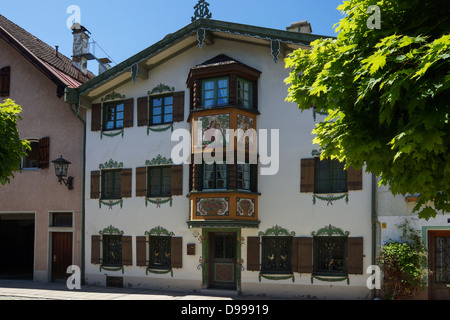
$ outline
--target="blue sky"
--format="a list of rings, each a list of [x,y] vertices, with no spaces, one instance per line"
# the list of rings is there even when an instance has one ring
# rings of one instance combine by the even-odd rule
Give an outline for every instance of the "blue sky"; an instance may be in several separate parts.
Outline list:
[[[61,52],[70,58],[72,53],[72,37],[71,32],[66,26],[66,22],[71,15],[67,13],[67,8],[72,5],[77,5],[81,11],[81,24],[91,32],[91,36],[98,44],[115,62],[119,63],[162,39],[168,34],[177,31],[190,23],[197,0],[168,0],[164,1],[142,0],[130,0],[126,1],[112,0],[108,1],[100,0],[47,0],[41,1],[21,0],[9,1],[3,0],[0,9],[0,14],[17,24],[43,41],[52,46],[58,45]],[[213,19],[284,30],[293,22],[308,20],[312,25],[314,34],[335,36],[333,25],[341,19],[343,15],[336,9],[344,0],[283,0],[279,1],[257,0],[207,0]],[[98,58],[106,56],[98,46],[95,53]]]

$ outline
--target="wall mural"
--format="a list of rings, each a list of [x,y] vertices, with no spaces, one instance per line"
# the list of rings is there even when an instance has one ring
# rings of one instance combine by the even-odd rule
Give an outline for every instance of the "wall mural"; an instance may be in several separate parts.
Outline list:
[[[202,147],[210,146],[212,148],[222,147],[226,146],[229,142],[229,135],[226,131],[230,128],[230,114],[221,114],[219,115],[214,115],[199,117],[198,120],[202,126],[202,137],[199,137],[197,142],[201,142]],[[221,134],[223,138],[221,141],[217,140],[217,136]],[[199,143],[196,144],[199,145]]]
[[[197,201],[197,209],[196,216],[229,216],[229,198],[198,198]]]
[[[246,216],[253,217],[255,214],[255,203],[254,199],[238,198],[237,199],[237,203],[236,210],[237,216]]]

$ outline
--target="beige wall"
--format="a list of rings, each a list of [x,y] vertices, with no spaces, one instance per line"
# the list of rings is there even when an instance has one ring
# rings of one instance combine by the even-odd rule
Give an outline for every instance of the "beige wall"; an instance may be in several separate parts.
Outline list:
[[[10,98],[22,107],[21,120],[17,126],[22,139],[50,137],[50,161],[59,158],[61,155],[72,163],[69,168],[69,175],[74,176],[74,190],[70,191],[64,186],[59,184],[55,175],[53,164],[47,169],[31,170],[16,173],[10,184],[0,187],[0,213],[12,213],[31,212],[35,213],[35,281],[45,281],[49,279],[50,267],[51,239],[49,225],[49,212],[74,212],[73,230],[74,234],[73,263],[79,265],[80,261],[81,190],[82,184],[81,170],[82,162],[82,147],[83,128],[82,124],[74,115],[64,101],[56,96],[56,85],[14,49],[0,38],[0,67],[11,66]]]

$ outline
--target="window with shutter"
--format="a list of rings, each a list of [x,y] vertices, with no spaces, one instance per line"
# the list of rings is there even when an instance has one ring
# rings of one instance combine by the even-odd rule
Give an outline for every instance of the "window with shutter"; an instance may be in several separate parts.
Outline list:
[[[0,70],[0,97],[6,97],[10,96],[10,67],[8,66],[1,69]]]
[[[124,169],[122,170],[121,171],[121,179],[120,183],[121,187],[121,198],[128,198],[132,197],[132,169]]]
[[[100,197],[100,182],[101,172],[99,171],[95,171],[91,172],[91,199],[99,199]]]
[[[22,157],[21,164],[21,169],[26,169],[24,170],[31,169],[38,169],[39,167],[40,144],[39,141],[34,140],[29,140],[31,150],[29,150],[26,156]]]
[[[101,264],[101,238],[99,235],[95,235],[91,237],[91,263],[94,264]]]
[[[341,276],[348,274],[347,257],[348,237],[342,236],[318,236],[313,238],[314,244],[313,274],[316,275]]]
[[[122,259],[122,236],[116,235],[103,235],[102,239],[103,247],[103,254],[102,265],[112,267],[123,266]]]
[[[156,269],[170,269],[172,265],[172,260],[171,241],[172,237],[164,236],[149,236],[149,267]]]
[[[172,264],[172,268],[179,269],[183,267],[182,258],[183,249],[182,244],[183,242],[181,237],[172,237],[171,242],[171,246]]]
[[[262,247],[261,268],[261,272],[265,273],[276,274],[292,274],[292,253],[293,237],[275,236],[263,236],[262,239]]]
[[[136,265],[139,267],[146,267],[147,265],[147,237],[145,236],[140,236],[136,237]]]
[[[101,193],[101,198],[105,200],[113,200],[122,198],[122,188],[121,184],[122,180],[122,170],[102,170],[101,175],[101,186],[102,184]],[[92,193],[92,188],[91,191]]]
[[[100,104],[94,104],[92,105],[91,116],[91,131],[101,131],[102,127],[102,105]]]

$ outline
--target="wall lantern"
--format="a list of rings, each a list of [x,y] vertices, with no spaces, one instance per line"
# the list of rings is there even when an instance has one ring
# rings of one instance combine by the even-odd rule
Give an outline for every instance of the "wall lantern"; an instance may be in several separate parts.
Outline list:
[[[63,178],[67,177],[68,170],[68,168],[71,163],[63,158],[62,159],[62,155],[59,159],[51,161],[54,163],[56,176],[58,177],[58,180],[62,186],[63,182],[69,190],[73,190],[73,180],[74,178],[70,176],[66,179]]]

